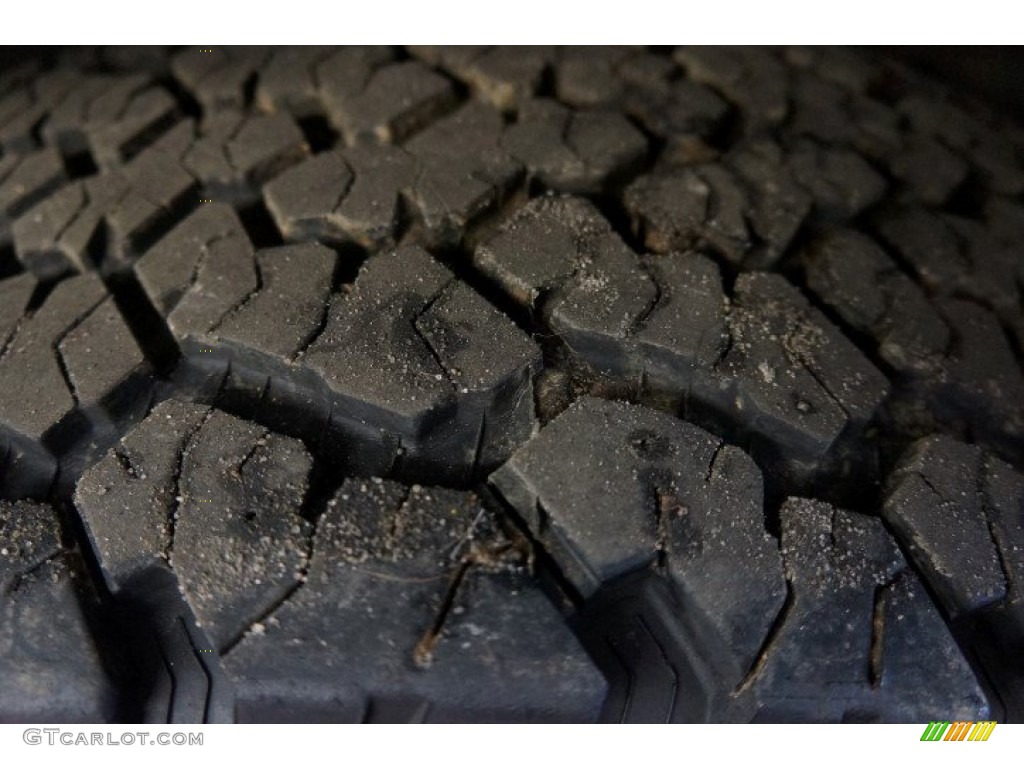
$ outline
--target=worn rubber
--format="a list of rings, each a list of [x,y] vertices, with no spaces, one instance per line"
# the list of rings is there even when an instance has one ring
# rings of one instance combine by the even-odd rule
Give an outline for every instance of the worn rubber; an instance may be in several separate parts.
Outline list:
[[[376,47],[318,48],[65,49],[0,73],[0,670],[0,721],[231,722],[906,722],[1024,718],[1024,256],[1024,131],[989,108],[897,64],[838,49]]]

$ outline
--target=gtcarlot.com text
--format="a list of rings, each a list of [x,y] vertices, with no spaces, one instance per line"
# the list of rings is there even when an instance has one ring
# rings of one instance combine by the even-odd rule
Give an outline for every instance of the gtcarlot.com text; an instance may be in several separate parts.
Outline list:
[[[55,728],[28,728],[23,733],[23,741],[28,745],[71,746],[202,746],[204,734],[196,732],[173,732],[161,731],[157,732],[145,731],[114,733]]]

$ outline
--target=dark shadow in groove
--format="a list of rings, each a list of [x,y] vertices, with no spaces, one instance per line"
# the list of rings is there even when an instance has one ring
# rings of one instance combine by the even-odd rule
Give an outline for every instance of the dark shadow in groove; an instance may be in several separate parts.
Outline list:
[[[333,128],[327,118],[319,113],[297,119],[298,124],[312,153],[317,154],[334,148],[339,143],[340,135],[338,131]]]
[[[133,272],[129,271],[111,275],[107,281],[107,286],[113,296],[118,309],[147,360],[159,376],[166,376],[174,369],[180,358],[180,350],[164,319],[153,305]]]
[[[21,264],[17,257],[13,243],[0,244],[0,281],[15,276],[23,271]]]
[[[283,245],[284,241],[272,217],[261,199],[255,202],[245,206],[238,210],[239,217],[247,235],[255,248],[259,249]]]
[[[88,150],[63,156],[63,162],[66,173],[69,179],[73,180],[85,177],[90,177],[99,174],[99,170],[91,154]]]
[[[212,723],[233,721],[234,702],[230,683],[220,666],[215,646],[198,626],[189,607],[181,595],[175,575],[162,566],[152,566],[134,576],[114,598],[113,616],[134,674],[134,684],[129,702],[135,722],[158,723]]]

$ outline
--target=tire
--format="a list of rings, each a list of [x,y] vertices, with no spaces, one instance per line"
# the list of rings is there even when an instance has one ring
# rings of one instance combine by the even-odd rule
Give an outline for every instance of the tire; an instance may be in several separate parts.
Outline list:
[[[1024,719],[1024,314],[1024,134],[1012,121],[897,64],[834,49],[315,48],[63,49],[0,74],[0,632],[0,721],[21,722],[580,722],[901,722]]]

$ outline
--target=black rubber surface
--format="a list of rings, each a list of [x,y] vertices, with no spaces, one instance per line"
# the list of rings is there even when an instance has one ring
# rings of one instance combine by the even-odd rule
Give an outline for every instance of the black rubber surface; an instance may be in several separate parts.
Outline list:
[[[0,74],[0,615],[0,721],[299,722],[605,721],[621,722],[1024,720],[1024,310],[1024,131],[988,107],[882,58],[839,49],[437,48],[54,49]]]

